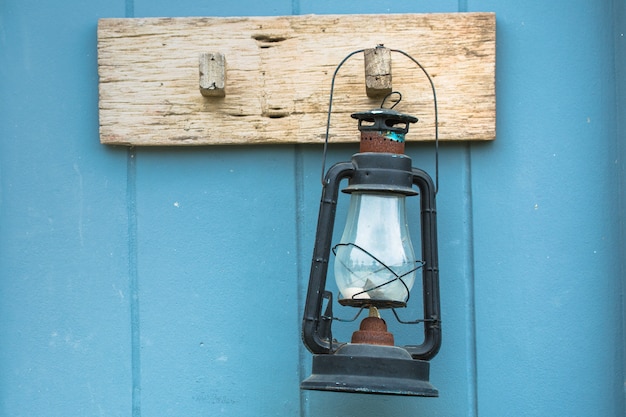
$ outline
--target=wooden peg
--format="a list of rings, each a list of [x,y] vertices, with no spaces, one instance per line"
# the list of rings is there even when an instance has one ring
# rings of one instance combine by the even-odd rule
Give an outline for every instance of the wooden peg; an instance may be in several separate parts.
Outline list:
[[[199,86],[201,94],[206,97],[225,97],[226,69],[226,62],[224,54],[220,53],[201,53],[199,59],[199,71],[200,77],[199,82]]]
[[[392,92],[391,56],[391,50],[380,45],[374,48],[364,50],[365,73],[366,91],[368,97],[373,98],[380,98]]]

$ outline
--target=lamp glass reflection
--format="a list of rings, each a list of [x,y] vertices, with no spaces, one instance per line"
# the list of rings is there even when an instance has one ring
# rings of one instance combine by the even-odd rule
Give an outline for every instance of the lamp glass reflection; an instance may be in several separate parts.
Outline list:
[[[415,271],[418,266],[411,241],[406,215],[405,196],[400,194],[363,192],[354,191],[351,196],[347,222],[340,242],[334,249],[336,257],[334,266],[335,278],[340,294],[340,301],[361,301],[365,304],[376,301],[405,303],[415,280]]]

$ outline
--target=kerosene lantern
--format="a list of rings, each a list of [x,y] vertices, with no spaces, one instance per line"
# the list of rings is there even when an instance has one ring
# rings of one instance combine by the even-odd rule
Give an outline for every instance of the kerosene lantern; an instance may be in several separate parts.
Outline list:
[[[441,343],[435,198],[436,190],[431,177],[423,170],[413,167],[410,157],[404,155],[404,141],[410,125],[418,119],[385,107],[352,114],[361,133],[360,152],[352,156],[352,161],[334,164],[327,172],[324,178],[313,257],[303,320],[303,342],[313,354],[312,375],[301,383],[301,389],[347,392],[422,396],[433,397],[439,393],[429,382],[429,360],[437,354]],[[395,347],[393,338],[380,314],[380,310],[405,308],[415,281],[422,282],[423,314],[424,338],[420,344]],[[332,336],[333,294],[325,289],[331,251],[335,253],[334,274],[339,292],[338,300],[341,305],[367,310],[369,314],[362,322],[349,343],[335,341]],[[421,259],[416,259],[410,237],[405,199],[419,194],[420,201]],[[348,216],[340,242],[331,246],[340,181],[348,179],[348,185],[342,191],[351,195]]]

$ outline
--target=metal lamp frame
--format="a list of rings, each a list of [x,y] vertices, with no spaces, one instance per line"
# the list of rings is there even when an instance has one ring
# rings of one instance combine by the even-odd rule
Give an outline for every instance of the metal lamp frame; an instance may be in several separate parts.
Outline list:
[[[417,186],[421,195],[420,202],[421,244],[423,265],[422,272],[423,310],[424,316],[424,339],[421,344],[404,346],[414,360],[429,360],[437,354],[441,345],[441,329],[438,264],[435,191],[433,180],[425,171],[410,166],[411,161],[408,156],[383,153],[360,153],[354,155],[351,162],[341,162],[332,166],[325,175],[320,206],[314,250],[307,294],[304,310],[302,335],[305,346],[314,354],[331,354],[341,345],[331,339],[332,318],[322,312],[324,298],[330,298],[325,289],[327,276],[340,182],[345,179],[350,179],[349,188],[366,187],[373,187],[380,192],[395,192],[406,187],[398,182],[408,181],[408,184]]]

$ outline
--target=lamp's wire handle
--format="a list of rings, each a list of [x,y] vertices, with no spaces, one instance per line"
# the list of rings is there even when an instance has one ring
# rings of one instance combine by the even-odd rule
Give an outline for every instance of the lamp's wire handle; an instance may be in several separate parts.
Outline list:
[[[415,63],[422,71],[425,75],[429,82],[432,90],[434,110],[435,124],[435,196],[438,192],[439,186],[439,131],[437,98],[435,86],[433,81],[431,77],[427,71],[417,60],[407,53],[401,50],[391,49],[391,51],[399,53],[403,55]]]
[[[329,137],[330,123],[331,117],[334,88],[336,77],[339,71],[342,66],[348,59],[357,54],[365,51],[365,49],[361,49],[352,52],[345,57],[338,65],[335,70],[332,77],[331,84],[329,104],[327,117],[327,121],[324,144],[321,177],[322,186],[326,186],[325,177],[325,169],[327,152]]]
[[[434,107],[435,127],[435,194],[438,194],[439,184],[439,134],[438,111],[436,91],[434,83],[431,77],[427,71],[417,60],[407,53],[401,50],[395,49],[390,49],[391,52],[400,53],[412,61],[420,68],[427,78],[430,84],[432,91]],[[325,169],[329,136],[333,97],[336,77],[343,64],[353,56],[357,54],[365,51],[365,49],[360,49],[350,53],[338,64],[332,76],[328,111],[324,145],[323,152],[321,179],[322,185],[326,186],[325,177]],[[400,95],[400,99],[391,108],[395,107],[400,102],[402,95],[398,92],[392,92],[383,99],[382,106],[387,98],[392,94],[396,93]]]

